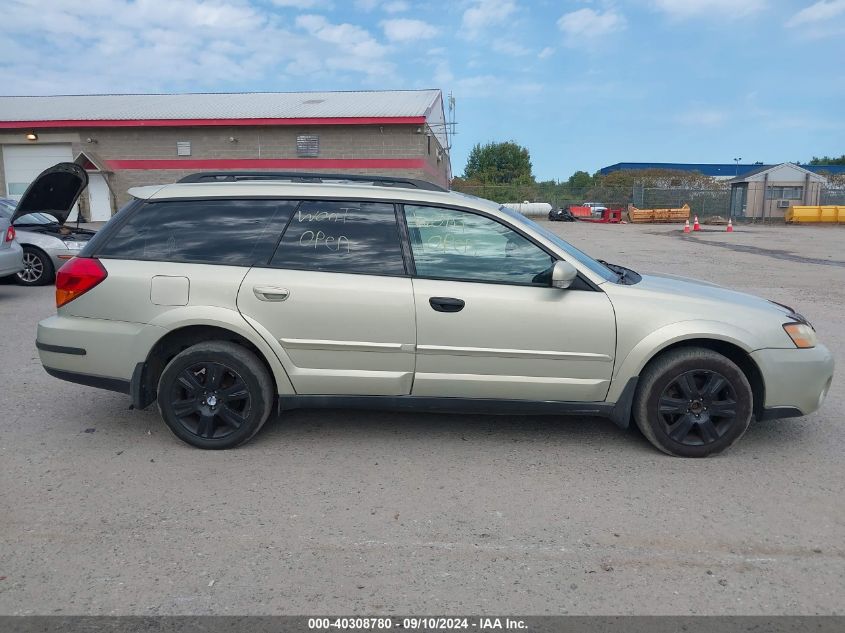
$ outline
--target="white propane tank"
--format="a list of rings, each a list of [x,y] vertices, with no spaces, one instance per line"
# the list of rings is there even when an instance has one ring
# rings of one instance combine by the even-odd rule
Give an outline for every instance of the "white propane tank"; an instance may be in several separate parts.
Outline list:
[[[504,203],[503,206],[529,217],[547,217],[549,213],[552,209],[552,205],[548,203],[533,203],[525,201],[521,203]]]

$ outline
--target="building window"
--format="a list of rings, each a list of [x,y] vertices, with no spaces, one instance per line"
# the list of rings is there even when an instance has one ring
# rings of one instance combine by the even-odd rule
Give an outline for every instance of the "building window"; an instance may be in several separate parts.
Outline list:
[[[767,189],[767,199],[784,200],[803,200],[804,187],[802,186],[793,187],[783,186],[769,186]]]
[[[177,152],[177,156],[191,156],[191,141],[177,141],[176,146]]]
[[[296,141],[297,157],[317,157],[319,154],[319,136],[315,135],[298,135]]]

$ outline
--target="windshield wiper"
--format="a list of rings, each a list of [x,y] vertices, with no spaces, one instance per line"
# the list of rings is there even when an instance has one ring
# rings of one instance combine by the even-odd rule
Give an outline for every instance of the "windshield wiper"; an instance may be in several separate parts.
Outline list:
[[[597,261],[605,266],[609,269],[614,272],[618,275],[618,281],[621,283],[625,283],[627,275],[629,270],[624,267],[614,264],[609,263],[604,260],[599,259]]]

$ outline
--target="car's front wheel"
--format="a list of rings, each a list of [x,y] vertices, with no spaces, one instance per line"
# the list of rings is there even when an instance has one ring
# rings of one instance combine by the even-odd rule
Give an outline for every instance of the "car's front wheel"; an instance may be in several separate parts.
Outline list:
[[[750,424],[753,408],[753,393],[748,380],[743,372],[733,361],[714,351],[704,348],[691,347],[671,350],[656,359],[646,367],[640,379],[634,404],[634,417],[638,426],[648,440],[659,449],[671,455],[686,457],[703,457],[723,451],[739,440]]]
[[[175,435],[192,446],[205,449],[229,449],[246,442],[258,432],[269,416],[273,401],[272,383],[267,369],[253,353],[240,345],[226,341],[214,341],[195,345],[181,352],[168,363],[159,380],[157,397],[159,409],[164,420]]]
[[[43,251],[29,246],[23,246],[23,259],[24,269],[15,275],[15,280],[18,284],[28,286],[40,286],[52,283],[54,279],[54,268],[51,260]]]

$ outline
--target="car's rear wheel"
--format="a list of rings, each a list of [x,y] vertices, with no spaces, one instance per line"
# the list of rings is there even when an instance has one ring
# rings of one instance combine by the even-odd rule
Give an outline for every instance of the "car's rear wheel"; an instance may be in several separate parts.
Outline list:
[[[15,280],[17,284],[28,286],[40,286],[49,284],[53,282],[55,274],[53,265],[50,259],[44,252],[32,247],[23,246],[23,257],[24,269],[15,275]]]
[[[272,384],[267,370],[255,354],[236,344],[224,340],[195,345],[183,351],[171,360],[162,373],[158,386],[158,404],[163,419],[175,435],[192,446],[205,449],[223,449],[232,448],[246,442],[258,432],[269,416],[273,401]]]
[[[721,452],[735,443],[745,432],[750,424],[753,408],[753,393],[747,377],[736,364],[725,356],[705,348],[690,347],[672,350],[659,357],[647,366],[640,379],[634,404],[634,417],[638,426],[648,440],[659,449],[671,455],[686,457],[703,457]]]

